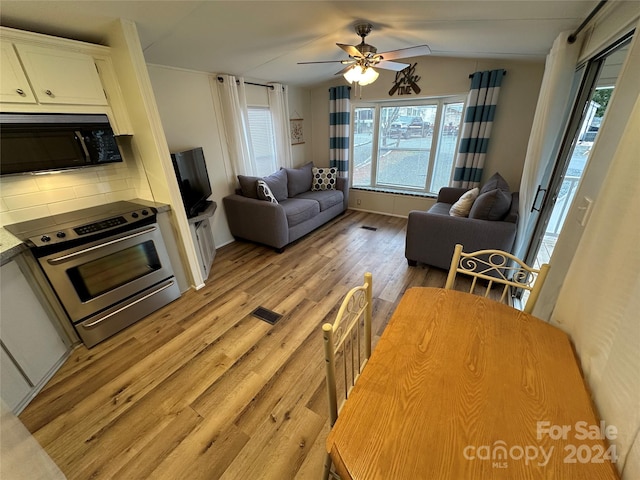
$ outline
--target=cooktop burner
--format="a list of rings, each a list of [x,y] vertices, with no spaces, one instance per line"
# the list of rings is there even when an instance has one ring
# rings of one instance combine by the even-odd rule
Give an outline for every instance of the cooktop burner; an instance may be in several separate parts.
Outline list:
[[[149,223],[149,219],[154,219],[157,212],[156,208],[128,201],[120,201],[102,205],[5,226],[8,231],[32,248],[36,248],[73,241],[80,239],[88,239],[95,235],[117,229],[135,228],[139,223]]]

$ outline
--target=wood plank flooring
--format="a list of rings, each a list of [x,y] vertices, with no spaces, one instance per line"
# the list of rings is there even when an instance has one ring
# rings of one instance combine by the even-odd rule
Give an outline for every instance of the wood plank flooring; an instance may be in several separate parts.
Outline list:
[[[90,350],[79,346],[43,390],[19,417],[69,479],[317,479],[322,471],[328,425],[321,333],[322,322],[332,321],[342,298],[350,288],[362,282],[365,271],[373,272],[373,329],[376,343],[404,291],[411,286],[445,286],[446,272],[424,266],[408,267],[404,257],[405,219],[350,211],[287,248],[282,254],[255,244],[236,242],[219,249],[207,285],[199,291],[187,291],[181,298]],[[249,315],[259,305],[284,315],[274,326]]]

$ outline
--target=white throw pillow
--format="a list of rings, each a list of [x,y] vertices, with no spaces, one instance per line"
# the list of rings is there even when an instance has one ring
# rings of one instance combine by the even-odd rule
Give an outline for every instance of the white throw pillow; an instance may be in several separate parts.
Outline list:
[[[258,198],[262,200],[268,201],[272,203],[278,204],[278,202],[271,190],[267,184],[264,180],[257,180],[256,185]]]
[[[454,203],[450,209],[449,213],[451,216],[464,217],[468,216],[472,206],[474,202],[478,196],[479,192],[479,188],[476,187],[466,192]]]

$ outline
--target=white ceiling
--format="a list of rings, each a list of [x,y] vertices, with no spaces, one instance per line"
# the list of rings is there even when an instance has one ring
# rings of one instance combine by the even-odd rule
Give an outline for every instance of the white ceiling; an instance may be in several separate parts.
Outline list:
[[[353,23],[364,19],[375,26],[366,40],[381,52],[423,44],[429,45],[434,55],[444,56],[541,60],[547,53],[559,32],[574,30],[597,4],[597,0],[527,0],[365,1],[323,1],[309,0],[287,1],[188,1],[147,0],[143,1],[53,1],[2,0],[0,18],[1,25],[97,43],[105,43],[106,33],[115,18],[127,18],[136,21],[146,61],[150,63],[216,73],[227,73],[265,81],[276,81],[292,85],[310,85],[328,80],[343,67],[339,64],[297,65],[302,61],[340,60],[348,57],[334,43],[358,44],[360,39],[353,30]]]

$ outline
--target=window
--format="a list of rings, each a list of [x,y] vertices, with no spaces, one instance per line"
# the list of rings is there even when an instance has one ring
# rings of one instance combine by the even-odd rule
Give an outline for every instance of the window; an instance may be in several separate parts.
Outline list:
[[[410,191],[416,193],[437,193],[440,188],[449,184],[454,164],[464,106],[464,97],[456,96],[424,100],[419,102],[398,101],[354,106],[352,180],[352,186],[387,191]]]
[[[248,106],[248,115],[250,139],[255,161],[256,175],[261,177],[269,175],[278,169],[278,165],[276,155],[273,124],[271,112],[268,107],[262,107]]]

